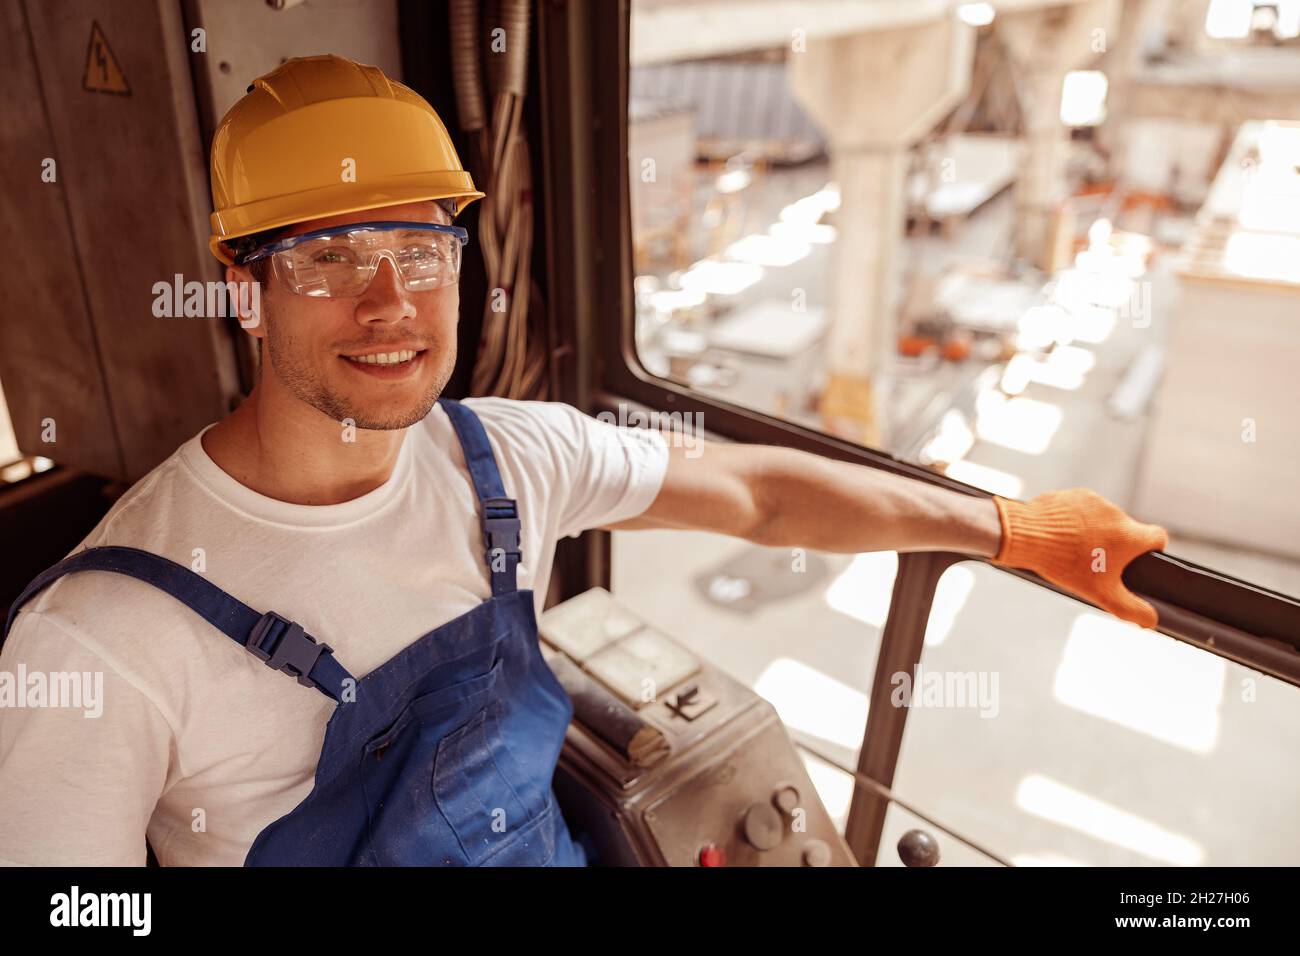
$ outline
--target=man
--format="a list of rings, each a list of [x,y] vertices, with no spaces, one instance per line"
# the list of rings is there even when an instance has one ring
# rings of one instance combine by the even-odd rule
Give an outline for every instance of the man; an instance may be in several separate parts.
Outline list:
[[[967,552],[1036,571],[1128,619],[1153,626],[1154,611],[1123,588],[1119,572],[1137,553],[1164,546],[1164,531],[1135,523],[1107,501],[1078,489],[1022,503],[979,499],[789,449],[711,443],[689,455],[649,430],[618,430],[560,403],[439,399],[455,362],[461,231],[450,222],[478,193],[432,108],[376,69],[329,56],[291,60],[257,82],[224,119],[213,140],[213,247],[232,282],[262,282],[259,313],[242,315],[263,356],[257,387],[231,415],[201,431],[130,490],[69,558],[33,582],[11,612],[2,669],[102,679],[99,717],[73,707],[29,707],[0,714],[0,859],[19,864],[143,864],[147,840],[164,864],[440,864],[581,865],[587,857],[566,829],[549,784],[573,708],[538,652],[536,626],[557,538],[591,528],[683,528],[721,532],[762,544],[845,552],[940,549]]]

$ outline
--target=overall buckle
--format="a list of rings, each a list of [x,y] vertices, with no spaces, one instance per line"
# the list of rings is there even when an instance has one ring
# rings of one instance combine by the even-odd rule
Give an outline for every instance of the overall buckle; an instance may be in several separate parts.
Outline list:
[[[495,552],[500,551],[507,555],[513,555],[517,563],[522,561],[521,542],[521,525],[515,499],[501,497],[484,499],[482,523],[489,567]]]
[[[321,654],[333,650],[328,644],[317,641],[305,632],[301,625],[285,618],[272,611],[267,611],[253,629],[246,644],[246,649],[272,669],[283,672],[297,679],[300,684],[310,687],[315,686],[308,677]],[[274,639],[276,634],[280,634],[279,640],[274,645],[274,650],[269,652],[263,647]]]

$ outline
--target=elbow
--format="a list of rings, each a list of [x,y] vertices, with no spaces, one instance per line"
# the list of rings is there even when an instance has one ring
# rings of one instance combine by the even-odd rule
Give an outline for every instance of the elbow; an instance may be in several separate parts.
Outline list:
[[[790,545],[788,524],[784,519],[781,498],[775,491],[771,482],[764,481],[762,476],[758,475],[748,483],[748,500],[743,510],[744,520],[742,528],[737,535],[759,546],[776,547]]]

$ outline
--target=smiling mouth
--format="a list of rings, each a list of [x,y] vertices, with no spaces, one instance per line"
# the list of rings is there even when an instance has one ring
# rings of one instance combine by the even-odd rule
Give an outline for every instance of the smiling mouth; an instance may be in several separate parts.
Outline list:
[[[392,352],[353,356],[345,355],[340,357],[357,364],[372,365],[398,365],[407,363],[421,354],[423,350],[401,350]]]

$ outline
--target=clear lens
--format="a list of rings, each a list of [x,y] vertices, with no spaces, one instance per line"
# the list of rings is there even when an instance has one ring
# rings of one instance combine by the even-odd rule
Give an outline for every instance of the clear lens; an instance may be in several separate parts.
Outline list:
[[[407,291],[428,291],[458,281],[461,250],[460,240],[452,234],[415,229],[398,229],[383,231],[365,230],[310,239],[273,255],[277,273],[286,286],[295,294],[325,297],[350,297],[360,295],[370,283],[382,258],[388,258],[397,269]]]

